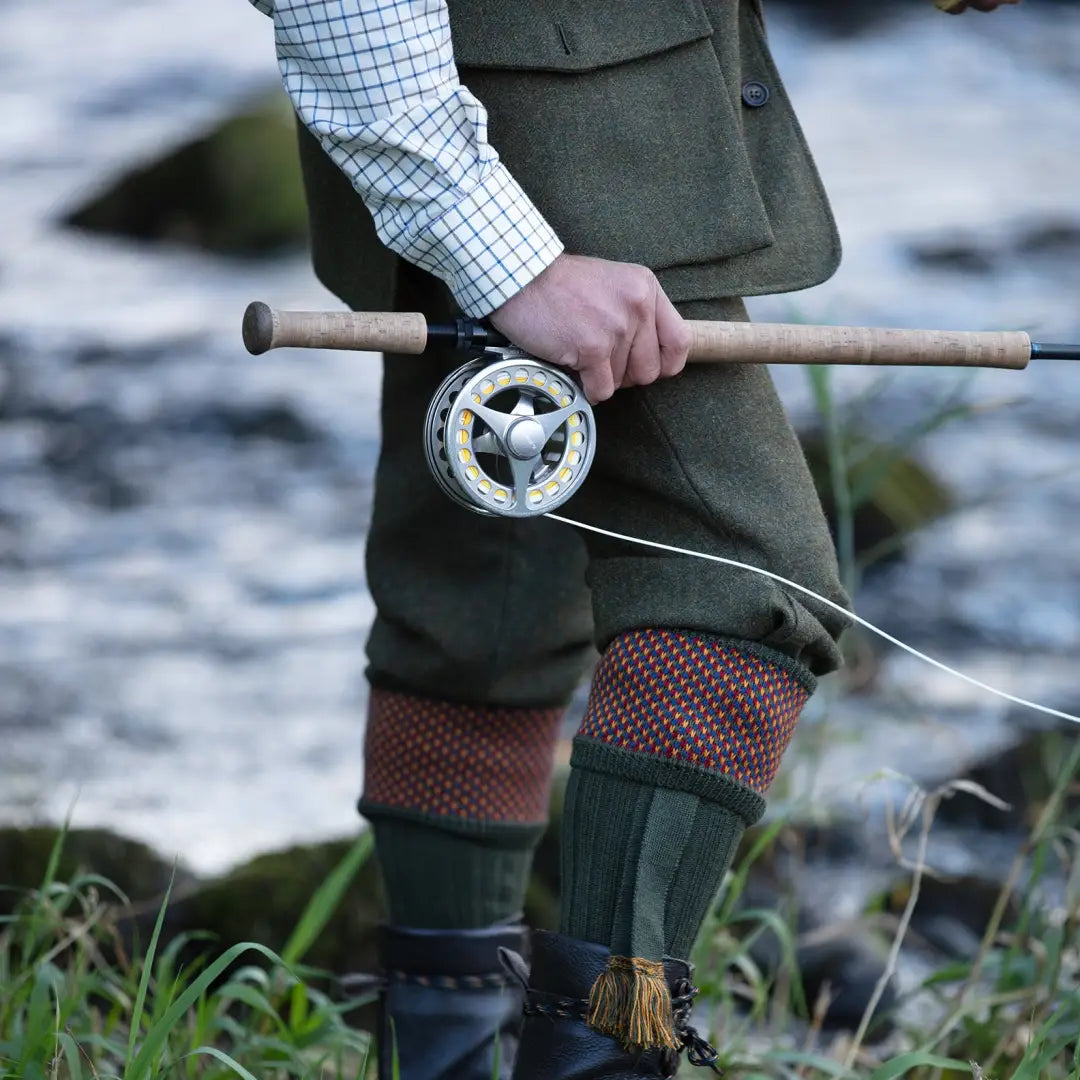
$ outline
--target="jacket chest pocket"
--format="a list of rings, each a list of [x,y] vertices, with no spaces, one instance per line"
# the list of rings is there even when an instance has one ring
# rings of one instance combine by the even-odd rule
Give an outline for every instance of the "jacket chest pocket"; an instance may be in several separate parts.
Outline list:
[[[712,40],[714,33],[736,32],[739,2],[732,3],[731,28],[712,26],[700,0],[448,0],[452,37],[461,79],[487,108],[490,142],[572,252],[647,265],[655,269],[716,261],[769,246],[774,239],[742,139],[741,119],[728,88]]]

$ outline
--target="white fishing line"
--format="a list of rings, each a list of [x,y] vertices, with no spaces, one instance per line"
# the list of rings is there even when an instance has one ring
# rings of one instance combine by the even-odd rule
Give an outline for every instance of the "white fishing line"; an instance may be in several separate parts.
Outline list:
[[[548,512],[547,518],[617,540],[719,563],[763,576],[813,598],[915,657],[940,670],[982,690],[1014,704],[1080,725],[1080,717],[1024,699],[994,687],[921,652],[838,604],[806,587],[770,571],[731,559],[622,534]]]

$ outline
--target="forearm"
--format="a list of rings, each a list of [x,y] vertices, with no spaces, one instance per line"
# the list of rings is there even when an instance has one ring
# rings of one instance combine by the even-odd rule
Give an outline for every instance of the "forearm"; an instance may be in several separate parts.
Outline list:
[[[510,175],[487,140],[485,109],[457,79],[444,0],[401,0],[365,6],[349,15],[329,0],[251,0],[274,19],[277,54],[284,84],[299,116],[352,183],[372,213],[381,241],[404,257],[444,280],[468,315],[485,316],[534,279],[563,249],[556,235]]]

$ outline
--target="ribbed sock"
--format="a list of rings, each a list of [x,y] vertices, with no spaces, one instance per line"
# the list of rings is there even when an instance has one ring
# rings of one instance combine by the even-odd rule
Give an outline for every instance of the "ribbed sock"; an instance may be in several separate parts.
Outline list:
[[[746,826],[758,820],[766,808],[763,793],[772,781],[802,707],[813,688],[813,677],[789,658],[752,644],[672,631],[643,630],[622,635],[611,643],[597,668],[585,718],[574,746],[563,821],[562,933],[610,947],[613,954],[650,960],[688,955]]]
[[[391,925],[415,929],[456,930],[488,927],[520,919],[533,851],[544,828],[493,829],[486,835],[459,834],[437,826],[387,816],[372,820],[377,854]]]
[[[410,928],[447,930],[480,928],[520,918],[532,854],[545,826],[555,743],[563,710],[465,706],[376,688],[371,695],[365,743],[365,786],[359,809],[372,823],[391,924]]]

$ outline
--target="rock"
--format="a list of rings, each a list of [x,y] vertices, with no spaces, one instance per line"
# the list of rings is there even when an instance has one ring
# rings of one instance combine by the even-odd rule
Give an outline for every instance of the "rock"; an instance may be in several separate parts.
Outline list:
[[[243,443],[259,440],[272,441],[305,453],[326,441],[326,434],[285,401],[243,403],[208,403],[161,413],[146,420],[130,421],[106,403],[92,403],[65,410],[42,402],[24,405],[24,414],[42,422],[45,436],[41,462],[78,497],[94,507],[115,511],[139,505],[152,496],[153,486],[159,482],[159,472],[146,462],[177,454],[169,439],[220,439]]]
[[[868,4],[859,0],[770,0],[769,8],[783,6],[798,10],[803,22],[809,25],[818,26],[830,33],[840,36],[854,35],[869,29],[895,14],[896,7],[903,9],[903,5],[897,5],[890,10],[890,4]]]
[[[352,847],[352,839],[292,847],[262,855],[211,881],[201,881],[181,867],[177,870],[158,948],[162,948],[180,935],[191,935],[176,954],[177,965],[192,965],[209,952],[215,956],[234,944],[252,940],[280,953],[287,942],[312,895]],[[116,884],[132,903],[130,909],[117,901],[117,924],[126,954],[137,953],[149,941],[174,869],[147,846],[103,829],[73,829],[65,836],[55,880],[67,883],[82,873],[94,873]],[[333,915],[302,961],[305,967],[336,975],[375,971],[375,931],[382,918],[383,905],[374,860],[369,860],[359,871]],[[54,827],[19,828],[0,828],[0,915],[9,914],[28,893],[42,883],[59,830]],[[350,1021],[364,1028],[374,1019],[367,1009],[350,1014]],[[261,957],[245,953],[241,964],[262,963]],[[110,940],[99,942],[107,958],[112,957]],[[100,898],[108,903],[111,894],[99,885]]]
[[[864,931],[835,928],[830,936],[815,938],[797,945],[796,959],[808,1008],[813,1015],[818,1001],[823,997],[828,1001],[822,1025],[825,1030],[856,1030],[879,982],[885,974],[884,949]],[[890,978],[885,985],[868,1029],[868,1042],[887,1038],[895,1028],[891,1015],[896,1008],[898,997],[895,981]]]
[[[132,901],[147,901],[164,895],[173,874],[173,866],[144,844],[118,835],[106,829],[70,829],[64,839],[55,880],[68,883],[81,874],[94,873],[112,882]],[[51,854],[59,836],[59,829],[49,826],[20,828],[0,827],[0,904],[0,914],[9,914],[26,894],[43,883]],[[196,877],[182,867],[176,869],[175,888],[182,891],[195,885]],[[108,897],[104,890],[100,889],[103,900]]]
[[[912,261],[923,269],[969,275],[984,276],[995,273],[999,267],[999,257],[997,252],[990,250],[973,237],[957,237],[912,244],[908,250]]]
[[[289,403],[282,401],[263,403],[241,404],[212,404],[171,421],[170,426],[187,434],[216,434],[240,441],[255,439],[264,439],[298,446],[314,444],[324,440],[324,433],[307,420]]]
[[[895,454],[889,446],[880,444],[864,433],[853,429],[844,433],[842,451],[848,464],[846,482],[854,500],[854,543],[856,556],[865,557],[874,564],[885,564],[902,556],[907,534],[948,512],[954,502],[945,485],[924,466],[908,455]],[[819,432],[803,432],[800,438],[815,485],[833,531],[836,527],[837,508],[825,440]]]
[[[183,359],[207,349],[207,338],[192,334],[131,345],[122,345],[106,340],[91,340],[75,346],[70,353],[71,362],[77,366],[88,367],[107,366],[139,368],[140,372],[153,365],[169,359]]]
[[[858,920],[830,921],[830,913],[817,911],[798,894],[797,871],[788,863],[808,861],[835,862],[851,859],[865,850],[860,828],[856,823],[838,822],[833,825],[786,826],[753,864],[735,910],[773,909],[785,916],[795,936],[795,958],[807,1007],[812,1014],[821,998],[828,1000],[821,1023],[824,1030],[856,1030],[886,968],[887,943]],[[753,938],[748,951],[756,966],[769,977],[777,976],[784,963],[784,949],[776,933],[767,927]],[[895,1029],[891,1015],[899,999],[894,979],[887,980],[867,1033],[870,1041],[886,1038]],[[749,830],[740,850],[741,859],[755,842],[759,830]]]
[[[998,900],[1002,884],[970,875],[952,878],[922,877],[919,894],[911,916],[910,934],[952,959],[967,960],[974,958]],[[887,892],[882,901],[882,908],[898,917],[910,899],[911,879],[908,875]],[[1020,914],[1019,904],[1012,897],[1007,906],[1002,927],[1008,929],[1014,926]]]
[[[203,882],[179,897],[169,910],[168,925],[170,933],[210,931],[222,948],[250,939],[279,952],[286,944],[310,898],[352,847],[352,839],[296,846],[261,855],[214,880]],[[324,930],[304,958],[303,964],[336,974],[375,970],[375,929],[383,917],[384,907],[374,860],[369,860],[358,872]]]
[[[929,270],[975,276],[988,276],[1021,264],[1029,269],[1039,259],[1043,269],[1068,273],[1075,267],[1080,250],[1080,224],[1070,220],[1051,219],[1014,225],[994,235],[981,231],[961,231],[930,237],[910,243],[907,250],[916,265]]]
[[[1059,260],[1067,260],[1075,264],[1080,255],[1080,223],[1065,220],[1061,221],[1049,221],[1030,226],[1020,230],[1013,243],[1013,250],[1019,256],[1027,258],[1038,257]]]
[[[120,510],[131,508],[143,500],[144,494],[121,473],[117,461],[118,452],[131,444],[133,433],[130,425],[106,405],[94,404],[79,407],[53,419],[48,428],[42,462],[55,474],[73,488],[84,501],[101,509]]]
[[[248,256],[273,254],[287,248],[301,248],[307,241],[307,219],[297,156],[294,114],[283,92],[276,92],[264,101],[158,159],[136,167],[64,217],[63,224],[85,230],[129,237],[137,240],[174,242],[221,253]]]
[[[936,817],[952,824],[995,830],[1027,829],[1034,825],[1052,791],[1066,754],[1069,734],[1058,730],[1029,732],[1006,750],[976,763],[961,778],[977,784],[1009,806],[1005,809],[997,808],[975,795],[960,790],[941,803]],[[1080,794],[1070,790],[1064,801],[1064,813],[1069,814],[1080,806]]]

